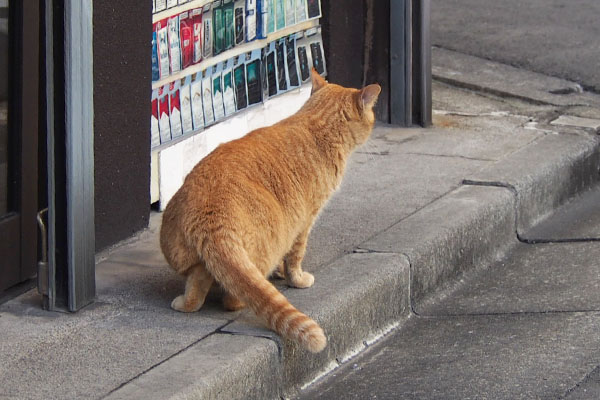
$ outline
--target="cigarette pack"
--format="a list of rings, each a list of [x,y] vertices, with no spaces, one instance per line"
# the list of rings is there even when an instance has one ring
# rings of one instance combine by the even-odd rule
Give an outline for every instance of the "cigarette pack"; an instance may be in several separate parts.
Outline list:
[[[155,30],[152,33],[152,81],[156,81],[160,79],[160,71],[158,53],[157,34]]]
[[[244,43],[245,33],[245,0],[235,0],[234,5],[235,30],[235,44],[238,45]]]
[[[321,16],[321,7],[320,0],[307,0],[307,8],[308,18],[311,19],[316,18],[320,18]]]
[[[267,94],[269,98],[278,94],[277,81],[277,74],[276,57],[275,42],[271,42],[267,48],[265,60],[266,68],[266,75],[265,73],[267,84]]]
[[[196,8],[190,11],[190,18],[193,22],[193,64],[199,63],[202,59],[202,13],[202,8]]]
[[[275,4],[275,0],[266,0],[268,3],[267,24],[267,34],[272,34],[275,30],[275,19],[276,15]]]
[[[235,59],[234,66],[234,82],[236,102],[236,110],[241,110],[247,107],[248,102],[247,93],[246,83],[245,60],[245,54],[241,54]]]
[[[180,89],[181,121],[183,134],[191,133],[194,129],[193,124],[192,110],[191,93],[191,88],[192,76],[188,75],[183,81]]]
[[[211,75],[212,85],[213,109],[214,111],[215,121],[219,121],[225,117],[224,105],[223,102],[223,93],[222,70],[222,62],[212,67],[212,77]]]
[[[262,102],[261,66],[261,49],[257,49],[247,54],[246,69],[246,83],[248,98],[248,105],[250,106]]]
[[[321,28],[320,27],[316,28],[312,28],[317,32],[311,35],[306,34],[310,49],[310,53],[312,65],[320,75],[325,76],[327,73],[322,40],[321,32]]]
[[[159,12],[164,10],[167,8],[167,4],[166,0],[156,0],[155,3],[155,7],[154,12]]]
[[[286,70],[285,47],[285,39],[280,39],[275,42],[276,63],[277,75],[277,83],[278,93],[284,92],[288,90],[288,82]]]
[[[184,69],[192,65],[193,63],[194,48],[193,47],[193,19],[192,19],[189,11],[185,11],[179,15],[181,49],[182,67]]]
[[[224,30],[224,50],[227,50],[231,48],[235,45],[235,37],[236,33],[235,29],[234,6],[233,0],[224,0],[223,6]]]
[[[269,92],[267,76],[267,59],[268,47],[261,48],[261,61],[260,66],[261,84],[262,96],[261,96],[263,100],[269,98]]]
[[[225,29],[224,10],[222,4],[222,0],[217,0],[212,3],[212,11],[213,37],[213,54],[217,55],[224,51],[225,45]]]
[[[203,96],[202,91],[202,78],[201,71],[195,75],[195,79],[191,83],[191,96],[192,118],[193,126],[194,130],[201,130],[204,126],[204,119],[203,104],[202,100]]]
[[[156,30],[159,67],[160,79],[163,79],[169,76],[170,67],[169,64],[169,49],[168,38],[167,19],[159,21],[155,24]]]
[[[236,112],[235,98],[235,94],[233,72],[233,59],[229,59],[224,66],[222,75],[223,79],[223,99],[225,115],[228,116]]]
[[[171,132],[171,137],[175,138],[183,134],[181,116],[180,93],[180,81],[179,80],[170,83],[169,88],[169,106],[170,112],[169,116]]]
[[[307,5],[306,0],[295,0],[296,2],[296,23],[304,22],[307,18]]]
[[[267,36],[268,13],[269,13],[268,5],[268,0],[257,0],[257,39],[265,39]]]
[[[298,66],[296,52],[296,40],[295,35],[291,35],[285,38],[286,53],[286,62],[288,81],[288,85],[290,89],[300,86],[300,80],[298,72]]]
[[[285,28],[286,19],[285,8],[284,0],[275,0],[275,29],[276,31]]]
[[[159,88],[158,91],[159,120],[160,140],[161,144],[167,142],[171,140],[170,124],[169,117],[169,89],[167,85]]]
[[[158,89],[154,89],[152,93],[151,101],[152,105],[151,126],[151,148],[154,148],[160,145],[161,141],[160,139],[159,120],[159,110],[158,93]]]
[[[307,82],[310,78],[310,70],[312,63],[308,56],[307,49],[307,45],[308,43],[304,36],[304,32],[298,32],[296,35],[296,50],[301,82],[303,83]]]
[[[246,0],[246,41],[248,42],[252,41],[256,39],[257,31],[257,7],[256,0]]]
[[[179,16],[175,16],[168,19],[168,30],[169,52],[170,59],[171,65],[171,73],[173,74],[179,72],[181,69],[181,60],[180,37],[179,32],[180,28],[179,23]]]
[[[213,106],[212,93],[212,79],[210,70],[205,70],[202,74],[202,98],[203,108],[204,114],[205,126],[208,126],[214,123],[215,121]]]
[[[203,26],[203,58],[207,58],[213,56],[213,25],[212,20],[211,3],[204,5],[203,10],[202,20]]]
[[[291,26],[295,24],[296,22],[296,7],[295,0],[284,0],[285,2],[285,25],[287,26]]]

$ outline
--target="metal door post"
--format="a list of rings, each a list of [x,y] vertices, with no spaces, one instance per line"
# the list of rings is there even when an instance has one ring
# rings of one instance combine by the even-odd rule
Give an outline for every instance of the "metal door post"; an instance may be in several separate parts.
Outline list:
[[[93,5],[92,0],[65,0],[65,99],[66,123],[67,223],[69,294],[68,306],[70,311],[75,311],[92,302],[95,296],[95,239],[94,216],[94,177],[93,126],[93,62],[92,19]]]

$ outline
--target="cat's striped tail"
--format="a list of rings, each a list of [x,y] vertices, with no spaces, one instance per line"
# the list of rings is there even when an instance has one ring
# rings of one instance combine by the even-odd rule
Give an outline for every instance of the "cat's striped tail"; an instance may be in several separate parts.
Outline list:
[[[219,240],[213,238],[203,243],[202,249],[199,249],[208,270],[213,276],[230,294],[243,301],[278,334],[295,342],[313,353],[320,352],[326,347],[327,341],[322,329],[316,322],[298,310],[268,281],[251,261],[242,246],[233,244],[231,238]]]

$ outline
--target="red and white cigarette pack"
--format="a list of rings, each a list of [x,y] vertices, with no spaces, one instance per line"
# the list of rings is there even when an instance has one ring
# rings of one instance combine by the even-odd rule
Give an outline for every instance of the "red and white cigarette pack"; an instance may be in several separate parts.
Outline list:
[[[184,69],[192,65],[193,61],[193,20],[190,15],[189,10],[180,14],[179,16],[180,32],[179,31],[180,37],[181,50],[182,68]]]
[[[159,107],[158,94],[158,90],[153,90],[152,95],[152,104],[151,127],[151,148],[159,146],[161,142],[160,140],[159,119]]]
[[[202,59],[202,31],[203,33],[202,16],[203,12],[202,8],[195,8],[190,11],[190,17],[192,21],[193,29],[193,64],[199,63]]]
[[[193,131],[192,104],[191,103],[191,85],[192,75],[188,75],[183,81],[180,90],[181,119],[183,133],[186,134]]]
[[[169,105],[170,113],[169,115],[171,132],[171,136],[173,139],[183,134],[181,119],[180,91],[180,81],[178,80],[169,84]]]
[[[169,91],[168,84],[158,89],[159,122],[160,136],[160,140],[161,144],[167,142],[171,140],[170,124],[169,115]]]

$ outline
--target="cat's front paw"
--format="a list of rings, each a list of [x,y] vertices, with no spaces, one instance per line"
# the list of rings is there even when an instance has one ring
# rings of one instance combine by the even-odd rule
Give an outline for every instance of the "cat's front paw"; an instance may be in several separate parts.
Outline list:
[[[171,308],[177,311],[182,312],[186,312],[186,313],[198,311],[201,307],[202,304],[198,304],[200,305],[194,307],[189,304],[186,303],[184,295],[180,295],[173,300],[171,304]]]
[[[295,274],[291,276],[289,282],[290,286],[297,288],[306,288],[311,287],[314,283],[314,276],[310,273],[304,271],[299,274]]]

